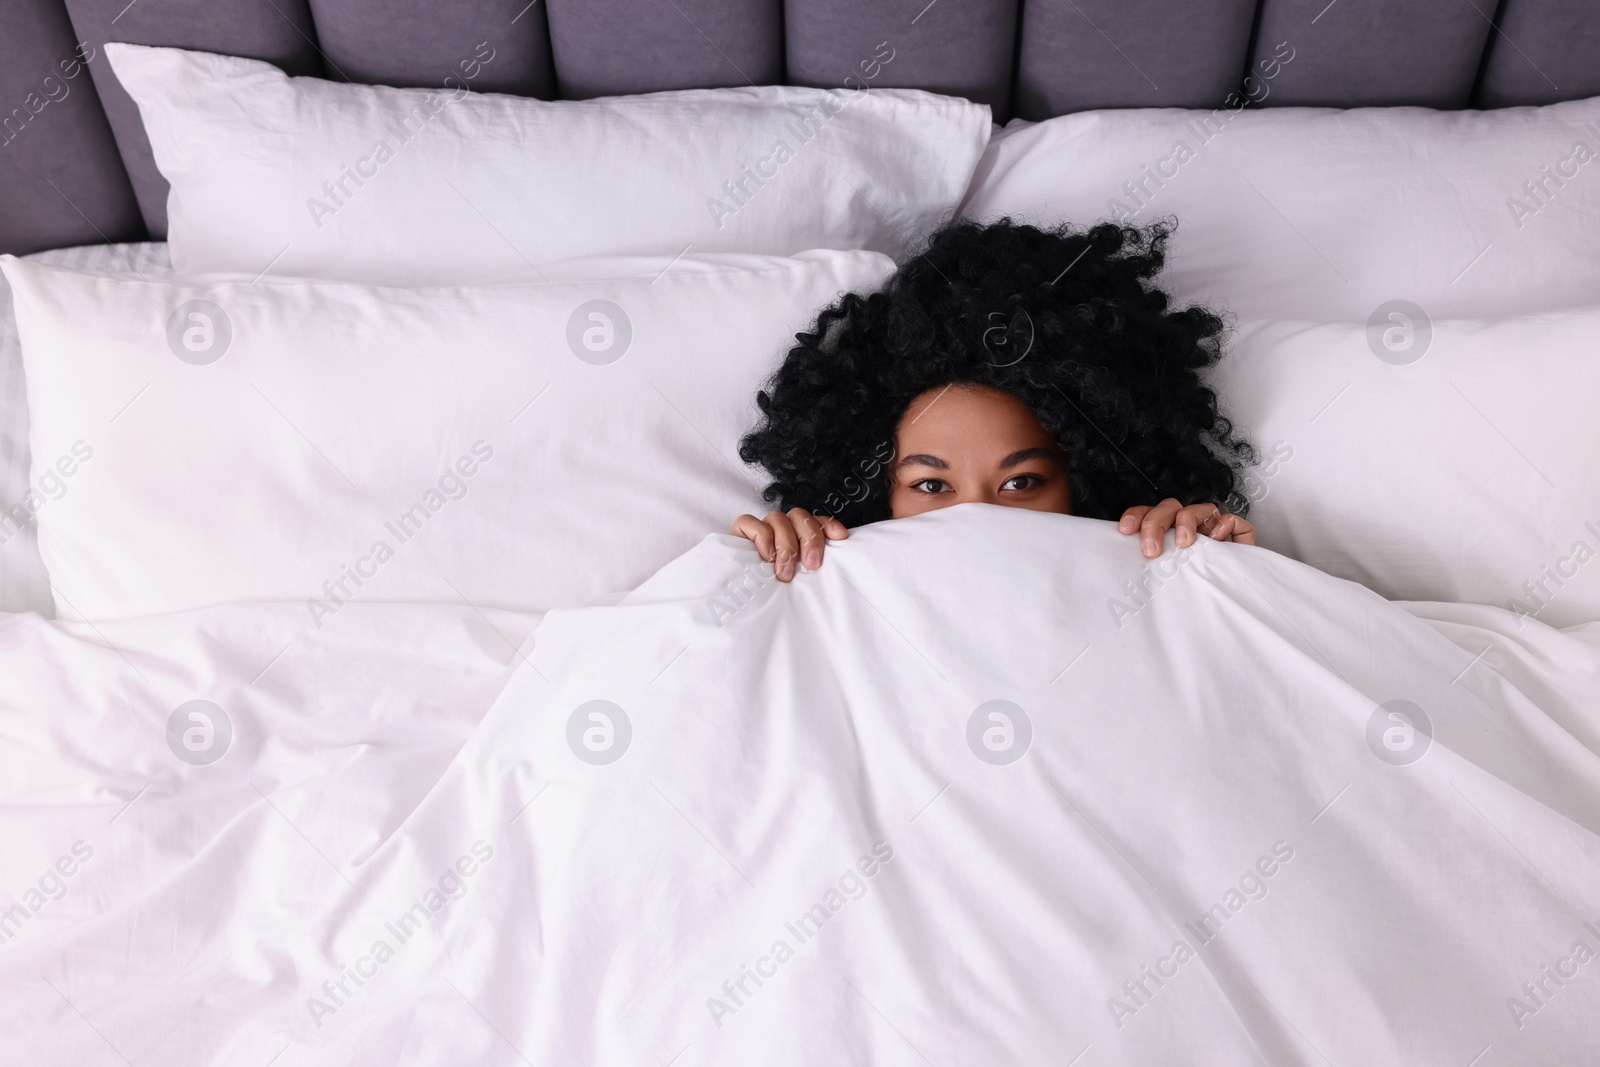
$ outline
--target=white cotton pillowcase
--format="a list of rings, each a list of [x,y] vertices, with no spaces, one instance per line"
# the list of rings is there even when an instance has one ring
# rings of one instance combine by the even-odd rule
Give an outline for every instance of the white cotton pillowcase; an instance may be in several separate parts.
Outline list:
[[[1141,223],[1172,215],[1180,221],[1161,284],[1181,302],[1197,302],[1232,311],[1239,317],[1365,323],[1380,305],[1399,298],[1418,304],[1433,320],[1500,317],[1588,304],[1600,296],[1600,98],[1532,108],[1442,112],[1418,108],[1189,110],[1166,109],[1082,112],[1035,124],[1015,122],[992,139],[961,213],[981,220],[1008,214],[1029,221],[1086,224],[1125,213]]]
[[[170,183],[168,241],[178,274],[234,270],[406,286],[540,278],[546,264],[577,257],[732,252],[790,254],[812,248],[869,249],[896,254],[954,213],[991,131],[988,107],[911,89],[826,90],[784,86],[682,91],[582,101],[553,102],[459,89],[398,89],[288,76],[266,62],[169,48],[110,43],[105,50],[117,77],[137,102],[160,170]]]
[[[761,508],[761,476],[737,460],[737,440],[755,419],[754,394],[817,310],[843,292],[876,288],[894,268],[887,256],[864,252],[809,252],[793,258],[742,256],[623,263],[634,276],[579,282],[411,290],[276,279],[159,279],[55,269],[5,257],[28,382],[34,484],[60,485],[37,511],[40,546],[63,617],[96,619],[138,616],[246,600],[306,600],[309,623],[326,625],[348,599],[449,601],[535,612],[583,604],[629,588],[740,513]]]
[[[0,276],[0,613],[33,611],[49,617],[55,613],[48,578],[39,555],[30,500],[48,500],[48,494],[30,482],[27,398],[9,288]],[[88,270],[171,275],[164,243],[140,242],[69,247],[31,254],[28,261]]]
[[[1392,599],[1481,603],[1504,607],[1557,627],[1600,620],[1600,422],[1593,416],[1600,378],[1594,340],[1600,336],[1600,308],[1591,307],[1495,321],[1435,321],[1429,338],[1396,319],[1383,330],[1340,324],[1242,323],[1214,377],[1227,411],[1262,454],[1263,463],[1246,478],[1260,544],[1369,587]]]

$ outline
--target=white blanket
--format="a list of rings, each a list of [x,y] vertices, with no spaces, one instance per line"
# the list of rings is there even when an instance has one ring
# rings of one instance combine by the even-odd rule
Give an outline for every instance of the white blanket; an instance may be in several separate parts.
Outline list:
[[[1557,631],[1486,608],[1396,604],[1261,549],[1205,543],[1149,563],[1107,523],[976,506],[860,529],[790,587],[765,580],[747,543],[714,536],[617,605],[550,614],[513,657],[532,620],[443,608],[370,607],[313,636],[283,606],[234,608],[100,629],[15,617],[0,625],[7,855],[0,910],[68,857],[73,870],[0,948],[0,1061],[45,1063],[450,1064],[1568,1064],[1600,1054],[1600,630]],[[236,733],[223,759],[192,767],[169,751],[164,712],[197,695],[227,707]]]

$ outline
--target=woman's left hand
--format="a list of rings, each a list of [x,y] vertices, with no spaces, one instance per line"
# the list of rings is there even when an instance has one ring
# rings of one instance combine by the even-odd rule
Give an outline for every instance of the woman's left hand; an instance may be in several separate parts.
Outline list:
[[[1140,533],[1143,555],[1147,558],[1155,558],[1162,554],[1165,532],[1176,527],[1176,545],[1181,549],[1195,542],[1196,536],[1206,536],[1218,541],[1228,541],[1251,545],[1256,544],[1254,527],[1240,515],[1223,512],[1216,504],[1202,503],[1183,506],[1175,498],[1169,498],[1154,506],[1139,505],[1127,509],[1119,523],[1119,532],[1127,535]]]

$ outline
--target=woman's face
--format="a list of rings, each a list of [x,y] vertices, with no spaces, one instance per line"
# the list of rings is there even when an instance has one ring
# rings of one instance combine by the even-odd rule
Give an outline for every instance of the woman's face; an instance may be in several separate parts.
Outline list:
[[[892,518],[898,519],[961,503],[978,502],[1066,514],[1072,509],[1066,462],[1057,444],[1023,403],[1006,393],[980,386],[952,385],[928,391],[914,399],[897,425],[890,500]]]

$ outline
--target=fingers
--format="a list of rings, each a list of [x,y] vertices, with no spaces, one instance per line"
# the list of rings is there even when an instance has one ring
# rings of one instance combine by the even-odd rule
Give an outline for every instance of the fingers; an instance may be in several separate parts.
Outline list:
[[[827,538],[823,522],[805,509],[796,507],[789,510],[788,517],[798,535],[800,558],[806,569],[814,570],[821,566],[823,559],[823,552]]]
[[[774,575],[779,581],[792,581],[798,562],[811,571],[821,566],[826,541],[847,539],[849,530],[835,517],[813,515],[804,508],[792,508],[788,512],[772,511],[763,519],[748,514],[739,516],[729,529],[730,534],[747,538],[753,542],[761,559],[772,563]]]
[[[1142,553],[1147,558],[1155,558],[1160,555],[1165,534],[1172,526],[1182,507],[1176,499],[1168,498],[1148,510],[1139,523]]]
[[[1181,548],[1193,543],[1198,533],[1208,533],[1221,515],[1220,509],[1215,504],[1204,503],[1191,505],[1180,510],[1175,519],[1175,538],[1177,546]]]
[[[1240,515],[1221,513],[1209,530],[1203,531],[1214,540],[1250,545],[1256,544],[1254,527]]]
[[[729,530],[730,535],[741,536],[752,540],[761,559],[768,562],[773,561],[774,536],[770,527],[760,519],[748,514],[738,516]]]
[[[772,531],[774,542],[773,564],[775,577],[779,580],[786,582],[793,579],[800,550],[800,536],[789,516],[779,511],[773,511],[766,516],[764,523]]]
[[[1118,531],[1125,535],[1140,533],[1142,554],[1147,558],[1156,558],[1161,554],[1165,535],[1169,529],[1174,530],[1176,545],[1181,548],[1192,545],[1201,535],[1215,540],[1252,545],[1256,544],[1254,527],[1240,515],[1223,512],[1216,504],[1202,503],[1182,507],[1176,499],[1169,498],[1154,506],[1140,505],[1128,508],[1119,520]]]
[[[793,577],[795,560],[798,556],[799,538],[787,516],[783,512],[773,511],[764,520],[748,514],[739,516],[731,526],[729,534],[750,539],[762,560],[773,564],[775,577],[785,581]]]

